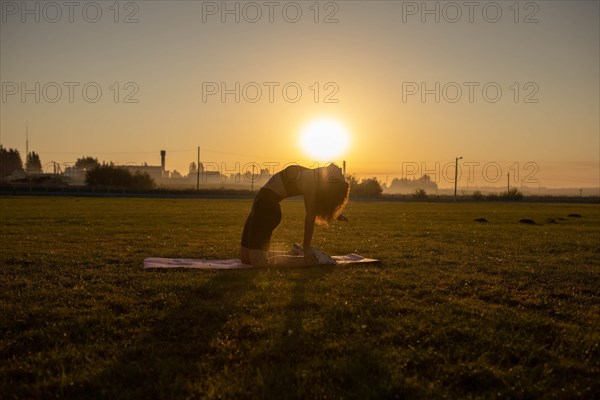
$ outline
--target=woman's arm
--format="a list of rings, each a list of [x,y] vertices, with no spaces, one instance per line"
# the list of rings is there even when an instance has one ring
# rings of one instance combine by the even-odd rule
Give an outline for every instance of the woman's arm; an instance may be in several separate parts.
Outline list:
[[[304,234],[303,247],[306,251],[306,249],[311,247],[312,237],[314,232],[314,228],[316,217],[314,214],[310,213],[307,212],[305,217],[304,230]]]
[[[318,260],[311,246],[316,218],[316,181],[312,176],[305,177],[303,176],[304,179],[302,188],[306,213],[304,227],[304,232],[303,249],[306,262],[310,264],[317,264]],[[309,176],[313,174],[305,174]]]
[[[303,249],[305,261],[309,264],[317,264],[318,260],[311,246],[312,239],[316,217],[314,213],[307,212],[305,219],[304,234]]]

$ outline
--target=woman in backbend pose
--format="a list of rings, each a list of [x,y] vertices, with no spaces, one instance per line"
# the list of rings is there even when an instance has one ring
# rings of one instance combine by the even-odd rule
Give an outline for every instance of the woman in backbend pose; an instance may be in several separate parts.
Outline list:
[[[253,203],[251,212],[246,221],[242,235],[240,256],[243,263],[250,264],[257,267],[272,265],[290,266],[313,265],[319,263],[319,252],[311,247],[315,222],[328,223],[340,216],[348,198],[349,186],[344,177],[341,168],[334,164],[323,167],[311,169],[296,165],[290,166],[272,176],[269,180],[259,191]],[[282,217],[280,205],[281,200],[295,195],[303,195],[306,213],[304,227],[303,256],[282,255],[270,258],[268,251],[273,230],[278,226]]]

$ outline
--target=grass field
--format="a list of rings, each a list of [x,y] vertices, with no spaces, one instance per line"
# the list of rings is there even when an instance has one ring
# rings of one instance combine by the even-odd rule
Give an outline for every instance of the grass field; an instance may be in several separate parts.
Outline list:
[[[316,229],[314,245],[331,254],[357,253],[382,260],[382,265],[226,271],[143,271],[144,257],[237,258],[239,236],[251,202],[209,200],[0,197],[0,361],[0,398],[14,398],[262,398],[275,399],[298,398],[600,398],[600,206],[571,204],[350,202],[346,214],[351,222]],[[295,201],[283,202],[284,219],[274,236],[275,249],[302,240],[302,203]],[[517,224],[520,218],[532,218],[541,225]],[[553,224],[545,222],[549,218],[566,218]],[[568,218],[569,213],[579,213],[583,218]],[[484,216],[490,223],[472,221]]]

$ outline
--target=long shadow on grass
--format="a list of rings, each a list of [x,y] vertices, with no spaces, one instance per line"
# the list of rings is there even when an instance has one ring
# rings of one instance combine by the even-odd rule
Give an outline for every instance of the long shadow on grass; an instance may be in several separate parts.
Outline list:
[[[168,309],[154,324],[140,321],[141,325],[151,325],[148,334],[130,345],[116,356],[116,360],[90,381],[72,392],[66,393],[66,397],[85,398],[185,398],[189,391],[186,387],[187,382],[198,379],[200,361],[213,358],[210,344],[235,310],[242,296],[254,283],[253,271],[223,271],[216,274],[201,285],[194,287],[188,292],[180,287],[173,289],[180,292],[180,303],[172,309]],[[195,279],[192,272],[189,279]]]
[[[307,294],[319,288],[314,285],[335,269],[331,268],[315,268],[300,271],[298,276],[295,280],[290,301],[285,310],[284,330],[279,342],[275,344],[272,353],[281,355],[286,358],[280,361],[276,368],[272,368],[264,374],[267,398],[305,398],[336,397],[364,399],[389,397],[389,373],[378,350],[354,335],[352,329],[343,321],[337,320],[337,316],[328,308],[323,306],[323,299],[311,300]],[[316,296],[325,295],[317,292]]]

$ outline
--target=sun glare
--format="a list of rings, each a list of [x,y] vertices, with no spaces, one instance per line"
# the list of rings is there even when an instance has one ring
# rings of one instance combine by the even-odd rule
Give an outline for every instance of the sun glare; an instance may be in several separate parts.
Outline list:
[[[344,126],[336,120],[324,118],[312,121],[305,126],[302,131],[300,137],[300,144],[304,152],[313,159],[320,161],[332,161],[346,152],[349,146],[350,141],[348,132]]]

